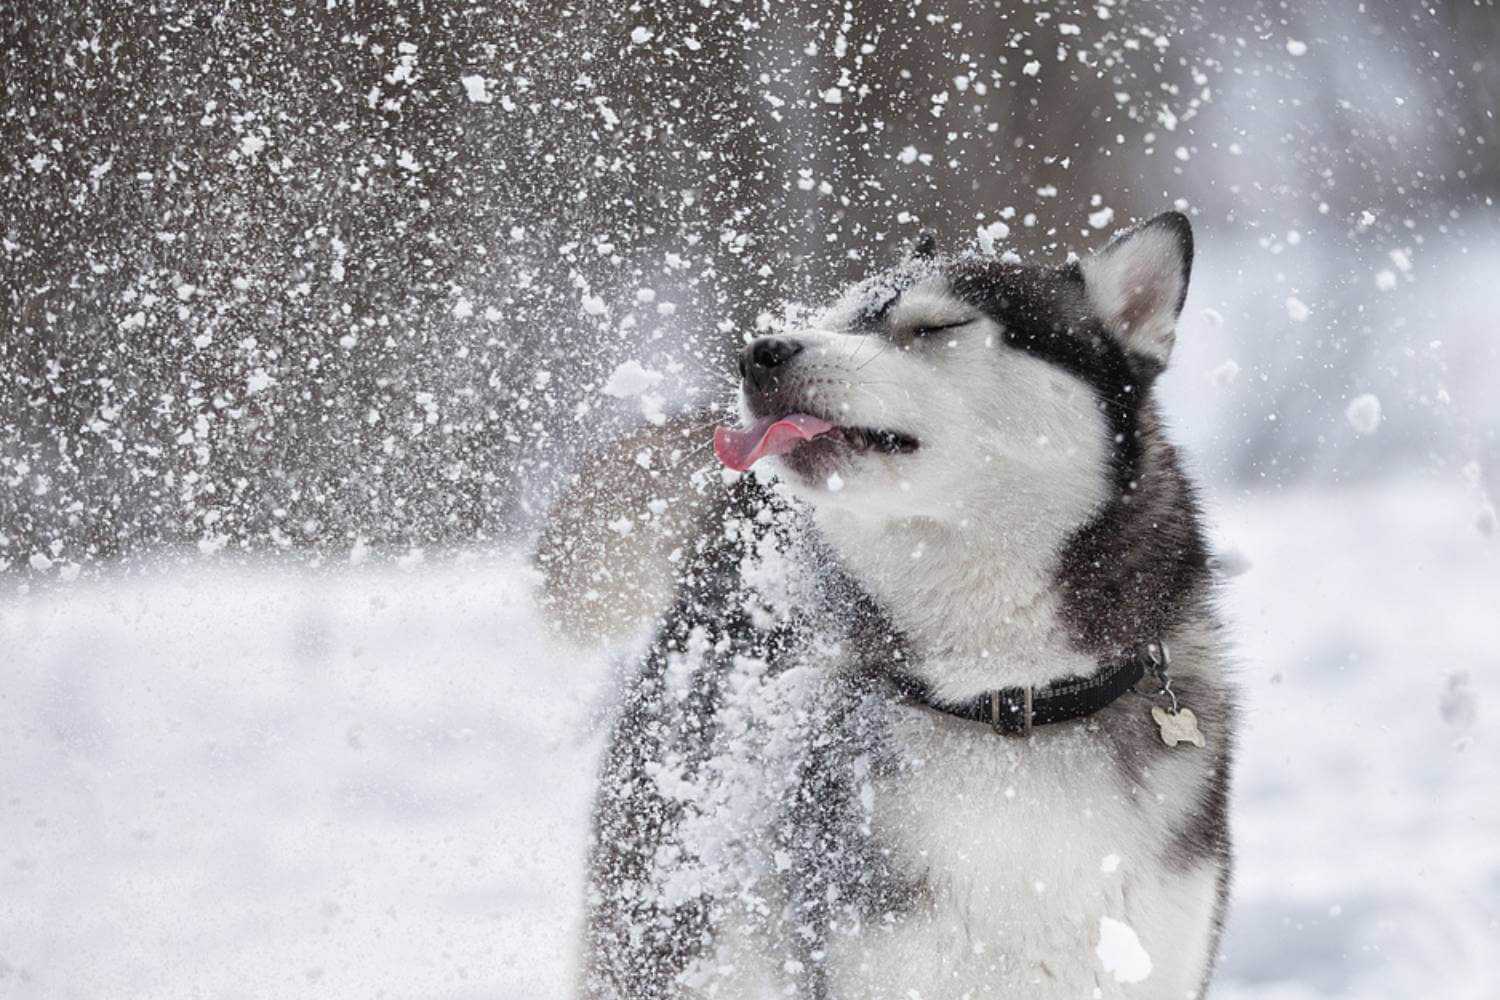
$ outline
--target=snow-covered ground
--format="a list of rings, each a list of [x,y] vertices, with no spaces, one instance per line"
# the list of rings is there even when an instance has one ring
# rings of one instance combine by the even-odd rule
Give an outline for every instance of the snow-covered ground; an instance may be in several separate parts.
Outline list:
[[[591,771],[607,689],[605,659],[548,647],[529,605],[529,577],[515,555],[479,556],[409,569],[184,569],[0,597],[0,998],[236,997],[547,998],[567,996],[582,893],[580,872]],[[1474,530],[1475,498],[1457,484],[1255,496],[1218,505],[1218,535],[1252,563],[1228,588],[1227,604],[1241,642],[1247,720],[1237,786],[1238,888],[1218,998],[1495,998],[1500,986],[1492,954],[1500,927],[1500,542]]]

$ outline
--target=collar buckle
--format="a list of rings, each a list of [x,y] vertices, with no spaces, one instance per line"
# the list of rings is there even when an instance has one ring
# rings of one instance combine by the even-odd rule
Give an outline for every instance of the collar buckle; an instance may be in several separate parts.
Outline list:
[[[1144,675],[1134,690],[1150,699],[1164,694],[1171,700],[1171,714],[1176,714],[1178,707],[1177,695],[1173,690],[1169,670],[1171,662],[1170,652],[1165,642],[1158,641],[1147,644],[1139,655],[1144,661]],[[1142,690],[1143,684],[1151,684],[1150,688]]]

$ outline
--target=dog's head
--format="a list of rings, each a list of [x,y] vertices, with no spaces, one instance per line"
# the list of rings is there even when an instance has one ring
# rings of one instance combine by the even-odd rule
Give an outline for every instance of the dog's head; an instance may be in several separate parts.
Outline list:
[[[1137,459],[1138,418],[1155,378],[1167,365],[1193,257],[1190,225],[1183,214],[1167,213],[1137,227],[1085,259],[1060,267],[1030,266],[976,254],[941,258],[924,239],[903,264],[856,285],[807,328],[755,339],[740,356],[742,429],[719,429],[715,449],[725,465],[744,470],[762,459],[796,493],[816,505],[879,518],[919,516],[960,523],[995,509],[997,500],[1047,506],[1062,520],[1078,521],[1114,493],[1129,490]]]

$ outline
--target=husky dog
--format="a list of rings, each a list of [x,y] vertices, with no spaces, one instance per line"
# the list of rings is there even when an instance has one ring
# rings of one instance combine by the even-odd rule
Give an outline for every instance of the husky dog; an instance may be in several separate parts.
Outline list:
[[[980,254],[941,257],[925,237],[905,262],[856,286],[807,328],[753,340],[740,355],[742,428],[718,430],[715,450],[726,467],[756,471],[734,482],[721,520],[683,558],[678,594],[626,689],[604,758],[595,813],[583,995],[590,998],[1183,998],[1203,995],[1214,962],[1231,873],[1227,805],[1234,707],[1197,502],[1161,429],[1152,386],[1168,362],[1189,277],[1193,237],[1186,217],[1168,212],[1065,267],[1032,266]]]

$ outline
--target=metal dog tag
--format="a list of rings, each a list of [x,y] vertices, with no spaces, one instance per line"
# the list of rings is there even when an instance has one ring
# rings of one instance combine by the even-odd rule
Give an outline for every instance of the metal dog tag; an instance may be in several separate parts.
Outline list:
[[[1198,726],[1194,713],[1188,708],[1181,708],[1173,713],[1159,707],[1153,707],[1151,711],[1152,717],[1159,727],[1161,738],[1168,747],[1175,747],[1178,743],[1187,742],[1201,748],[1206,747],[1206,741]]]

